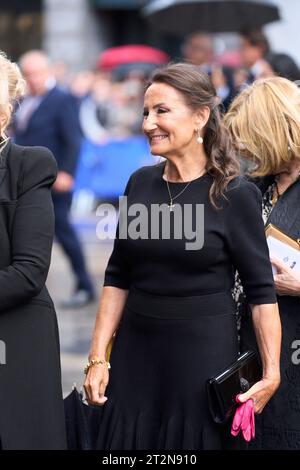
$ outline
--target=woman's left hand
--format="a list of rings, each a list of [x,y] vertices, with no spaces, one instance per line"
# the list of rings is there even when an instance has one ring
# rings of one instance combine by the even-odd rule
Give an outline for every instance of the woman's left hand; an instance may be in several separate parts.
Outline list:
[[[291,269],[285,265],[285,263],[278,259],[272,257],[271,260],[272,265],[277,269],[277,274],[274,274],[274,279],[276,290],[277,295],[293,296],[300,296],[300,274],[295,272]]]
[[[59,171],[57,175],[56,181],[54,182],[53,189],[54,189],[58,192],[69,192],[73,189],[74,183],[74,179],[71,175],[66,172],[62,171]]]
[[[254,407],[254,413],[259,414],[261,413],[268,402],[274,394],[278,388],[280,384],[280,379],[276,377],[277,378],[269,378],[266,377],[261,380],[253,385],[247,392],[239,395],[238,402],[242,403],[246,402],[249,398],[253,399]]]

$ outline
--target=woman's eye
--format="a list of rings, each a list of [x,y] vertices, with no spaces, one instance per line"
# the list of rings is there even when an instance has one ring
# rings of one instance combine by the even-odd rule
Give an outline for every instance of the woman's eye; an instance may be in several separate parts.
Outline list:
[[[157,110],[157,114],[160,114],[168,112],[169,111],[163,108],[158,108]],[[145,110],[144,112],[143,110],[143,116],[144,118],[149,116],[149,111]]]

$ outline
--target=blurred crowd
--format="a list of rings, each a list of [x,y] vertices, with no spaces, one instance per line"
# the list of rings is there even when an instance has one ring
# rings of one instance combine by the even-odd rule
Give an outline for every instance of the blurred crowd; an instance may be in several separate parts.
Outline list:
[[[80,106],[80,122],[83,134],[88,139],[95,143],[103,144],[111,138],[123,138],[141,133],[142,109],[142,99],[144,86],[150,73],[154,70],[155,64],[140,62],[122,64],[109,69],[101,67],[101,56],[94,70],[85,70],[73,75],[69,75],[65,64],[60,62],[53,65],[53,73],[61,86],[66,87],[78,98]],[[298,65],[288,54],[273,51],[266,35],[260,30],[241,33],[239,37],[239,45],[236,49],[219,54],[215,54],[215,41],[213,35],[197,32],[190,34],[185,40],[182,46],[182,60],[195,64],[210,75],[226,111],[233,98],[245,85],[250,84],[257,79],[275,75],[279,75],[294,81],[300,80],[300,73]]]
[[[111,73],[99,71],[83,71],[74,76],[70,83],[70,90],[80,101],[79,115],[82,131],[85,137],[93,142],[102,144],[110,138],[125,138],[131,135],[139,134],[141,131],[142,115],[141,110],[145,76],[137,70],[130,73],[121,80],[115,80]]]
[[[69,218],[74,192],[88,191],[96,198],[115,196],[122,193],[129,175],[141,165],[149,164],[144,155],[149,155],[146,139],[140,136],[142,127],[144,90],[151,73],[157,68],[173,60],[162,51],[143,45],[130,45],[112,48],[104,52],[97,61],[93,70],[83,70],[71,76],[63,60],[53,65],[43,51],[29,51],[20,58],[19,63],[27,85],[27,93],[17,107],[11,133],[16,143],[26,146],[44,146],[50,149],[57,159],[58,174],[53,187],[53,198],[56,222],[55,230],[56,236],[69,260],[75,277],[74,293],[61,305],[65,308],[75,308],[94,300],[93,282],[87,270],[80,241]],[[200,32],[191,33],[182,44],[182,57],[175,59],[192,63],[210,75],[225,112],[236,95],[247,85],[258,79],[278,74],[293,81],[300,80],[299,68],[292,58],[285,54],[273,51],[265,34],[261,30],[241,33],[237,50],[216,55],[214,37]],[[242,171],[247,168],[247,163],[243,163]],[[108,189],[107,180],[112,185]]]

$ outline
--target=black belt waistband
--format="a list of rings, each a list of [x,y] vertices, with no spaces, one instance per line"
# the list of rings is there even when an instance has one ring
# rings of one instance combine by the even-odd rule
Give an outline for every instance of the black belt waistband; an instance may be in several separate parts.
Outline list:
[[[152,294],[144,292],[134,287],[130,288],[126,303],[126,307],[138,314],[159,318],[174,319],[179,319],[196,318],[200,316],[211,315],[218,315],[231,314],[235,313],[235,305],[230,291],[219,292],[197,296],[165,296]]]

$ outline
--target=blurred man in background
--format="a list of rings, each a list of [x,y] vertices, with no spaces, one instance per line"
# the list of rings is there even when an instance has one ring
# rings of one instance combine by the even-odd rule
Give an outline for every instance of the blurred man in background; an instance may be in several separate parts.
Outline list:
[[[264,70],[264,60],[266,56],[270,53],[270,45],[268,39],[264,33],[260,29],[255,31],[249,31],[241,33],[240,38],[240,52],[243,65],[247,71],[247,77],[246,81],[249,85],[255,80],[263,76]]]
[[[53,198],[56,222],[56,236],[70,262],[76,278],[76,284],[74,292],[71,297],[62,303],[63,308],[74,308],[79,307],[93,300],[94,296],[92,283],[86,269],[82,249],[75,231],[69,220],[69,213],[72,200],[72,192],[76,167],[80,149],[81,135],[78,119],[78,111],[75,98],[65,90],[59,88],[52,73],[48,58],[43,52],[38,50],[25,53],[20,59],[20,65],[28,86],[28,94],[21,104],[16,114],[16,119],[14,124],[15,140],[18,144],[28,146],[47,146],[53,153],[58,163],[58,175],[53,188]]]
[[[225,109],[227,109],[234,96],[233,74],[231,69],[220,65],[215,60],[213,37],[209,34],[198,32],[194,32],[187,37],[183,46],[183,56],[186,61],[197,66],[210,75],[218,95],[221,99]]]

